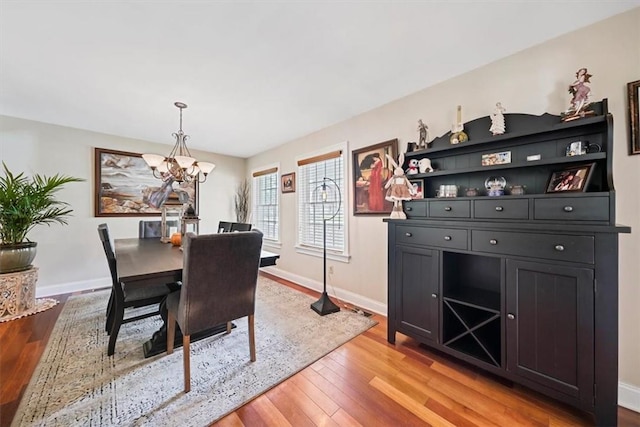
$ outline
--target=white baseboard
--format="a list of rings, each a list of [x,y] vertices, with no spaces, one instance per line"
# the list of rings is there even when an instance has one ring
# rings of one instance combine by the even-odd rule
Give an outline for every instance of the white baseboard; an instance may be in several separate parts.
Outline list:
[[[112,287],[111,278],[103,278],[99,279],[95,279],[86,281],[81,281],[63,284],[40,287],[36,286],[36,298],[46,297],[68,293],[91,290],[94,290]]]
[[[639,387],[621,382],[619,382],[618,387],[618,405],[639,413],[640,413],[640,387]]]
[[[357,307],[385,316],[387,315],[387,305],[370,299],[346,290],[331,285],[327,285],[327,292],[328,294]],[[265,267],[261,269],[275,276],[288,280],[306,288],[321,292],[323,289],[323,284],[317,281],[282,270],[276,267]]]

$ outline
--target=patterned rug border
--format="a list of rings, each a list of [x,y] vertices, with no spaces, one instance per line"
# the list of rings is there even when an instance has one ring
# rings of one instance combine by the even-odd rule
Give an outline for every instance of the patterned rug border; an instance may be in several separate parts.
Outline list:
[[[14,320],[38,313],[42,312],[51,308],[52,308],[60,302],[56,300],[49,298],[42,298],[40,299],[36,299],[34,307],[21,313],[15,314],[11,316],[0,317],[0,323],[6,322]]]
[[[182,350],[178,348],[173,355],[162,354],[145,360],[131,352],[141,352],[141,342],[130,343],[122,334],[132,325],[153,322],[153,318],[123,325],[116,347],[116,355],[112,359],[106,356],[106,334],[96,333],[102,355],[98,355],[95,368],[102,367],[106,377],[113,373],[113,378],[94,377],[89,390],[85,384],[77,384],[74,397],[56,396],[47,379],[58,380],[58,372],[49,372],[60,341],[68,341],[74,319],[66,319],[78,315],[78,301],[87,301],[86,306],[99,305],[96,324],[99,333],[104,331],[104,310],[109,291],[99,291],[70,297],[59,316],[46,348],[18,407],[12,426],[39,425],[173,425],[171,416],[162,419],[162,413],[180,413],[181,425],[209,425],[263,394],[377,324],[375,320],[346,310],[327,316],[318,316],[309,306],[315,298],[260,276],[256,314],[256,341],[265,340],[258,350],[258,361],[248,364],[248,340],[246,344],[246,319],[238,319],[236,333],[219,335],[192,344],[192,392],[186,395],[182,393]],[[265,288],[271,288],[269,298],[289,304],[287,298],[297,300],[305,306],[294,323],[311,340],[316,340],[315,332],[324,333],[336,341],[302,361],[293,360],[301,354],[294,336],[277,339],[260,333],[261,328],[268,328],[267,322],[284,323],[277,315],[278,307],[261,307],[260,295]],[[156,394],[161,403],[158,407],[146,401],[149,396],[139,396],[150,408],[148,412],[144,409],[134,413],[116,413],[119,408],[113,409],[121,397],[113,390],[127,390],[127,386],[135,387],[137,374],[139,383],[166,365],[180,374],[160,384],[163,389]],[[239,363],[233,358],[234,338],[239,336],[242,353],[247,352],[246,363]],[[216,374],[221,374],[222,378],[210,378],[200,381],[198,364],[204,364]],[[241,399],[216,413],[201,414],[203,409],[226,404],[229,397]],[[357,326],[356,330],[338,332],[332,337],[333,331],[328,331],[326,325],[339,326],[346,323]],[[108,393],[102,399],[108,400],[112,406],[105,404],[96,408],[90,406],[98,387],[97,393]],[[284,360],[284,366],[264,370],[262,366],[273,362],[273,354]],[[133,366],[120,376],[118,363],[126,363],[128,358],[133,360]],[[228,371],[234,367],[243,369],[241,373],[224,382]],[[230,391],[215,388],[221,379],[224,386],[238,387]],[[273,319],[262,319],[257,315],[263,310],[269,312]],[[229,353],[217,353],[216,348],[229,349]],[[209,356],[204,362],[197,359],[201,354]],[[84,360],[81,354],[73,354],[80,360]],[[162,321],[156,317],[155,328]],[[286,350],[296,350],[284,357]],[[269,346],[275,347],[266,357]],[[69,398],[68,402],[61,402],[60,398]],[[97,302],[104,298],[104,307]],[[284,337],[289,331],[279,331]],[[139,374],[146,369],[153,372]],[[44,404],[39,402],[47,394]],[[65,356],[65,348],[59,357]],[[267,299],[262,305],[268,305]],[[256,366],[262,360],[261,367]]]

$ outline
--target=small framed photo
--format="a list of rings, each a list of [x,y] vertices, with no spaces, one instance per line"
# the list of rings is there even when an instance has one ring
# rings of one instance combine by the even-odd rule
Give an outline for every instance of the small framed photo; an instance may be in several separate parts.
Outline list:
[[[511,151],[500,152],[487,154],[482,154],[482,166],[487,166],[496,165],[507,164],[511,163]]]
[[[413,199],[422,199],[424,198],[423,185],[423,180],[409,180],[413,187],[415,195],[411,195]]]
[[[288,193],[295,192],[295,172],[290,173],[281,175],[281,192],[284,193]]]
[[[547,185],[545,193],[570,192],[584,192],[593,171],[595,163],[575,166],[552,172]]]

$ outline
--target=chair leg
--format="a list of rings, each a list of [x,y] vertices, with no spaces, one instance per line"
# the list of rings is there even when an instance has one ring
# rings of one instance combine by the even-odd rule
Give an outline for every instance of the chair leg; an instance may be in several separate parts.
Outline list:
[[[183,353],[184,375],[184,392],[186,393],[190,392],[191,387],[190,376],[190,335],[183,335]]]
[[[106,314],[105,331],[110,335],[110,331],[113,317],[113,292],[112,290],[107,307]]]
[[[232,329],[232,324],[231,322],[227,322],[226,325],[226,334],[230,334]]]
[[[250,359],[252,362],[256,361],[256,356],[254,326],[254,316],[253,314],[248,316],[248,329],[249,337],[250,355]]]
[[[176,320],[174,314],[169,310],[167,320],[167,333],[166,337],[167,341],[167,354],[173,354],[175,336]]]
[[[114,298],[114,305],[112,309],[113,320],[110,329],[110,334],[108,346],[108,356],[112,356],[115,351],[115,345],[120,328],[123,320],[124,314],[124,307],[121,305]]]

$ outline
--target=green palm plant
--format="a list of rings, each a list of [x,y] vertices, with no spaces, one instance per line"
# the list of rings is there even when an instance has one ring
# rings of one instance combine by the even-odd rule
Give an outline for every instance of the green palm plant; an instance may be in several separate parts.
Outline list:
[[[4,177],[0,177],[0,246],[5,246],[28,242],[27,235],[36,225],[45,224],[50,225],[54,223],[67,224],[67,218],[72,211],[68,203],[54,199],[55,193],[68,183],[85,181],[83,179],[57,174],[51,177],[47,177],[36,174],[29,180],[23,173],[13,174],[3,161]]]

